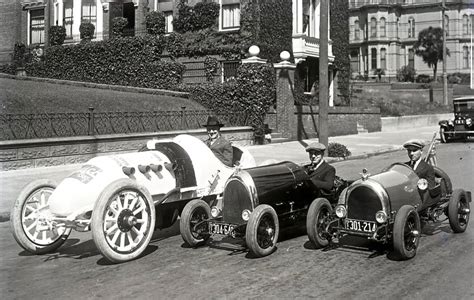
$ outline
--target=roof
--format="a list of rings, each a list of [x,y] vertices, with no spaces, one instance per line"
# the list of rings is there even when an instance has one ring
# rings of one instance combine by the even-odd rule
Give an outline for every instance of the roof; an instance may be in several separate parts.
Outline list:
[[[474,95],[469,95],[471,96],[465,96],[454,98],[453,101],[474,101]]]

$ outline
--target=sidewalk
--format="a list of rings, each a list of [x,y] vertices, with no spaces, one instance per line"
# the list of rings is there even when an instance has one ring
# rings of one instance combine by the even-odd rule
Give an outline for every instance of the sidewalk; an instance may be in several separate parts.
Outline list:
[[[402,144],[407,140],[411,138],[419,138],[429,142],[432,138],[434,133],[439,131],[439,126],[429,126],[427,127],[421,127],[405,129],[396,131],[379,132],[333,137],[329,137],[329,142],[336,142],[345,145],[352,154],[348,159],[362,159],[370,156],[403,149]],[[14,202],[16,197],[25,185],[34,180],[40,178],[47,178],[55,180],[59,182],[70,173],[80,167],[80,163],[73,165],[68,165],[30,169],[25,169],[0,172],[0,191],[2,195],[0,199],[0,223],[9,220],[9,212]],[[308,140],[281,143],[249,146],[247,148],[254,157],[258,165],[259,164],[272,161],[282,161],[286,160],[298,163],[303,163],[308,161],[307,154],[304,149],[308,144],[318,139],[310,139]],[[332,162],[342,160],[339,158],[326,158],[328,162]]]

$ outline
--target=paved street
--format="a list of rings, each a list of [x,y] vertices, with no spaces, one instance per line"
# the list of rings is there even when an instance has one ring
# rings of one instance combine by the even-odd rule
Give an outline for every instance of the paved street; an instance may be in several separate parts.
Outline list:
[[[326,252],[312,249],[304,230],[285,231],[279,242],[277,251],[270,256],[258,259],[249,258],[245,251],[231,251],[229,244],[213,241],[202,247],[195,249],[186,248],[179,234],[178,225],[164,231],[157,231],[144,256],[134,261],[116,265],[109,265],[96,249],[90,233],[72,233],[68,241],[55,253],[39,256],[30,255],[18,246],[11,235],[8,222],[0,223],[0,294],[3,299],[23,299],[27,298],[44,299],[97,299],[155,298],[164,299],[239,299],[243,298],[286,299],[290,298],[355,299],[472,299],[474,295],[474,278],[471,273],[474,268],[474,226],[472,221],[464,234],[453,234],[447,221],[425,226],[416,258],[408,261],[395,261],[383,251],[387,249],[359,240],[346,240],[344,247]],[[457,143],[438,146],[439,166],[450,175],[454,187],[460,187],[473,191],[474,144],[470,143]],[[406,160],[406,152],[396,151],[364,159],[344,161],[334,164],[339,176],[356,179],[364,166],[373,174],[392,162]]]

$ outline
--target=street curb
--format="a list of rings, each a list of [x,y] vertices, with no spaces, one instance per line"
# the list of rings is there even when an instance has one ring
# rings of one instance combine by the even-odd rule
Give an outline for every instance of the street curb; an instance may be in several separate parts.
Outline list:
[[[325,159],[327,163],[332,163],[346,161],[350,160],[365,159],[370,157],[384,154],[394,152],[401,150],[403,150],[403,146],[399,148],[385,149],[369,153],[353,156],[352,156],[345,158],[340,158],[330,157]],[[6,222],[10,220],[10,212],[0,212],[0,223]]]

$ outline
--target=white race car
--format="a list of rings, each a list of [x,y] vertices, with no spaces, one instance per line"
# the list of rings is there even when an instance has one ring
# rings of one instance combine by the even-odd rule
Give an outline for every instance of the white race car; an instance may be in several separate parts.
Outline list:
[[[225,182],[234,172],[236,168],[224,165],[200,139],[187,135],[180,135],[172,139],[150,140],[145,150],[140,152],[96,157],[84,164],[81,169],[69,175],[58,185],[50,180],[37,180],[24,187],[15,203],[11,213],[11,221],[13,234],[17,242],[26,250],[35,254],[42,254],[52,252],[63,244],[73,228],[78,231],[92,231],[93,239],[100,252],[111,262],[118,263],[134,259],[143,253],[151,238],[155,228],[165,228],[171,226],[177,219],[187,202],[194,199],[202,199],[209,203],[216,200],[223,191]],[[234,164],[240,168],[255,167],[255,161],[251,154],[243,148],[234,146]]]

